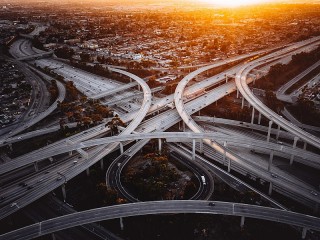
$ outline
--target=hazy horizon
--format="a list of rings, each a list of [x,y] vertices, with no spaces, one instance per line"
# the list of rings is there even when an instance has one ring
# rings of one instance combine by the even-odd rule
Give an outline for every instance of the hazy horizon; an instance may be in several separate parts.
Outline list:
[[[198,3],[202,4],[205,2],[201,0],[160,0],[162,1],[154,0],[135,0],[134,2],[131,0],[66,0],[62,2],[65,3],[97,3],[102,3],[111,4],[109,3],[116,4],[114,3],[123,4],[123,3],[138,4],[144,3],[151,4],[161,4],[166,3],[179,4]],[[320,3],[320,0],[265,0],[261,3],[312,3],[310,4],[316,3]],[[61,3],[61,0],[9,0],[11,1],[5,0],[0,0],[0,3],[4,4],[8,4],[17,2],[22,3],[44,2],[53,3]],[[216,4],[213,2],[209,4]]]

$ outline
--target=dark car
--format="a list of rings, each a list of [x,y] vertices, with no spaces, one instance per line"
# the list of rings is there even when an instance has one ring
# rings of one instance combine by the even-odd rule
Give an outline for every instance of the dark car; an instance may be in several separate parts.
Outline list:
[[[214,202],[210,202],[209,205],[210,206],[215,206],[215,203]]]

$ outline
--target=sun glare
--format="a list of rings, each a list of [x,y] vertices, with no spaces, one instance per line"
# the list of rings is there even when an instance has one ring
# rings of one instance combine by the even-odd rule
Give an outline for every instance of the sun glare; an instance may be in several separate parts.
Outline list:
[[[211,4],[218,5],[224,7],[237,7],[247,5],[249,5],[263,3],[267,2],[269,0],[198,0],[198,1]]]

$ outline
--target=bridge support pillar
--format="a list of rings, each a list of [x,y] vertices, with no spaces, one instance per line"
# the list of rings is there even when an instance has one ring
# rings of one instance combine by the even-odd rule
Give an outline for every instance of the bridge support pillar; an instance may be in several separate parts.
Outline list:
[[[120,220],[120,228],[123,232],[124,229],[124,226],[123,219],[121,216],[119,220]]]
[[[34,162],[34,167],[36,172],[38,172],[39,168],[38,170],[38,163],[36,162]]]
[[[307,142],[304,142],[303,150],[306,150],[307,148]]]
[[[269,187],[268,194],[271,195],[272,193],[273,187],[273,183],[271,182],[269,183]]]
[[[241,109],[245,108],[244,107],[245,98],[242,96],[242,102]]]
[[[262,116],[260,112],[259,111],[258,122],[259,126],[261,123],[261,116]]]
[[[53,158],[51,157],[48,158],[48,159],[50,162],[51,164],[53,162]]]
[[[182,129],[184,133],[185,131],[185,122],[183,120],[182,125]]]
[[[104,168],[104,163],[102,158],[100,161],[100,167],[102,171]]]
[[[192,160],[195,160],[195,153],[196,143],[195,139],[192,139]]]
[[[200,139],[200,152],[202,155],[204,151],[203,150],[203,139]]]
[[[10,151],[13,151],[13,148],[11,143],[10,142],[9,147]]]
[[[226,149],[227,143],[226,140],[223,144],[224,148],[223,159],[223,165],[225,165],[226,161]],[[232,160],[228,159],[228,165],[227,163],[228,168],[228,172],[230,172],[231,165],[231,161]]]
[[[240,227],[243,228],[244,226],[245,221],[245,217],[243,216],[241,216]]]
[[[72,156],[73,152],[74,151],[70,151],[69,154],[69,156]]]
[[[302,230],[302,239],[305,239],[307,234],[307,228],[304,227]]]
[[[281,126],[279,125],[278,125],[276,137],[276,140],[278,140],[280,133]]]
[[[162,141],[159,137],[158,142],[158,146],[159,154],[161,154],[162,150]]]
[[[268,134],[267,137],[267,142],[271,141],[270,140],[271,129],[272,127],[273,122],[271,119],[269,122]]]
[[[138,84],[138,91],[142,90],[141,89],[140,84]]]
[[[239,90],[240,89],[236,88],[237,92],[236,98],[239,98]]]
[[[90,175],[90,168],[87,168],[86,171],[87,176],[89,177]]]
[[[123,154],[124,150],[123,149],[123,145],[120,141],[119,145],[120,149],[120,153]]]
[[[51,233],[51,236],[52,240],[56,240],[55,234],[53,233]]]
[[[252,124],[254,123],[255,113],[255,109],[253,106],[252,111],[251,125]]]
[[[274,151],[272,150],[270,154],[268,166],[268,170],[270,173],[271,169],[272,163],[274,155]]]
[[[228,160],[228,173],[230,173],[231,169],[231,158],[227,158]],[[225,150],[225,152],[226,152],[226,151]]]
[[[295,149],[297,144],[297,142],[299,139],[299,137],[294,137],[293,149]],[[292,154],[290,158],[290,165],[292,165],[294,160],[294,154]]]
[[[62,189],[63,200],[65,203],[66,199],[66,192],[65,185],[64,183],[61,187]]]
[[[226,83],[228,83],[228,75],[226,73]]]

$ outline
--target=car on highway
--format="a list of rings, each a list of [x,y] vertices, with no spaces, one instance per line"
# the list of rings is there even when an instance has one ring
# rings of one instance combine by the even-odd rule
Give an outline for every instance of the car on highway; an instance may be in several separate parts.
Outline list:
[[[271,173],[271,175],[273,178],[277,178],[277,175],[273,173]]]
[[[314,191],[311,191],[310,193],[315,196],[318,196],[318,193]]]
[[[215,206],[215,203],[214,202],[210,202],[209,205],[210,206]]]
[[[56,180],[58,181],[62,179],[62,177],[60,175]]]
[[[15,202],[11,204],[11,207],[17,206],[18,208],[18,204]]]

